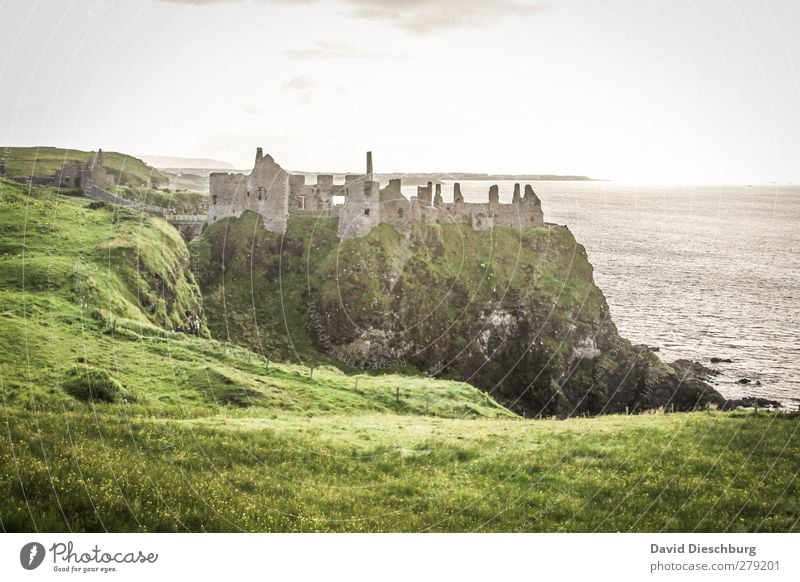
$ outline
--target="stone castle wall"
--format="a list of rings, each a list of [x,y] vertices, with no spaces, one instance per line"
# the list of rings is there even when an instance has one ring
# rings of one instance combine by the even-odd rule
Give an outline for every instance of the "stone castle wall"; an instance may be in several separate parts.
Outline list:
[[[367,157],[367,173],[360,175],[346,175],[344,184],[334,184],[332,175],[318,175],[316,184],[306,184],[306,176],[289,174],[258,148],[252,174],[211,173],[210,178],[210,200],[208,220],[211,224],[223,217],[239,217],[246,209],[261,214],[263,225],[270,232],[285,233],[289,214],[339,217],[338,234],[341,240],[365,236],[377,224],[389,224],[403,234],[409,234],[414,224],[468,224],[476,230],[487,230],[499,226],[523,229],[544,224],[541,202],[530,185],[526,185],[524,197],[516,184],[511,204],[500,204],[498,186],[491,186],[486,203],[465,203],[458,183],[454,184],[452,202],[445,202],[440,183],[417,187],[417,195],[408,200],[402,193],[400,179],[391,180],[384,189],[374,180],[371,152]],[[344,196],[344,205],[333,205],[334,196]]]

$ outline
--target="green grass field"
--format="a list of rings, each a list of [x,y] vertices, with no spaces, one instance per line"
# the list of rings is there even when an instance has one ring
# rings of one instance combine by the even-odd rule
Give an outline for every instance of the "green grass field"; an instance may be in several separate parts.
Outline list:
[[[161,417],[119,405],[95,405],[82,410],[4,408],[0,518],[6,531],[93,531],[769,531],[796,531],[799,516],[797,475],[797,420],[773,414],[713,413],[605,417],[582,420],[449,419],[394,412],[316,415],[278,413],[233,418],[224,409],[204,418]]]
[[[159,219],[42,189],[29,190],[0,180],[0,529],[11,531],[797,531],[800,514],[798,415],[746,411],[610,416],[586,419],[528,421],[520,419],[468,383],[429,378],[402,367],[382,373],[339,369],[320,359],[313,368],[213,339],[204,324],[193,325],[204,305],[189,266],[192,257],[175,229]]]

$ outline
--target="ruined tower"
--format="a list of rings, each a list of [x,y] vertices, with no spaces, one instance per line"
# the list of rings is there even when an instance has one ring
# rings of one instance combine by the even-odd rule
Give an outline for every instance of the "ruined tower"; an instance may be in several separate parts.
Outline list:
[[[113,185],[113,179],[110,179],[103,165],[103,152],[101,147],[95,156],[89,159],[84,165],[81,172],[81,176],[76,185],[79,183],[85,188],[95,186],[101,188],[106,188]]]
[[[264,228],[270,232],[285,233],[288,219],[288,203],[290,191],[289,174],[259,147],[256,151],[254,166],[252,171],[248,176],[241,173],[212,173],[209,178],[210,200],[208,217],[210,224],[223,217],[239,217],[244,211],[249,210],[260,215]]]
[[[380,190],[379,183],[374,181],[374,177],[371,152],[367,152],[367,165],[366,172],[363,176],[349,175],[345,177],[345,200],[339,214],[338,237],[343,240],[365,236],[372,228],[381,222],[380,215]]]

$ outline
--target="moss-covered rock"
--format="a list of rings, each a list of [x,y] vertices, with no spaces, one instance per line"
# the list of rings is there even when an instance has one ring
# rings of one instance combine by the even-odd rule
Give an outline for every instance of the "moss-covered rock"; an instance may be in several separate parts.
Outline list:
[[[340,242],[335,236],[335,220],[292,217],[285,237],[264,231],[256,214],[246,213],[240,218],[214,224],[193,244],[196,267],[211,315],[209,324],[214,334],[281,357],[312,361],[325,357],[354,367],[379,368],[381,362],[405,362],[430,375],[466,380],[486,390],[513,410],[527,415],[568,416],[644,409],[667,405],[688,410],[709,400],[719,402],[722,398],[698,378],[689,383],[645,346],[634,346],[619,336],[603,294],[595,284],[586,252],[566,227],[550,225],[524,230],[497,228],[492,231],[475,231],[466,225],[418,225],[406,239],[388,225],[377,226],[365,237]]]

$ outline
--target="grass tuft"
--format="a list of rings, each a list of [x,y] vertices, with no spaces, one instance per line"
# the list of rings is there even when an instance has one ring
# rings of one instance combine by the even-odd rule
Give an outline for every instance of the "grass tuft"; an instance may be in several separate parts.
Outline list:
[[[124,394],[123,386],[110,373],[103,369],[89,366],[76,366],[67,373],[62,385],[66,392],[77,399],[84,402],[118,402]]]

